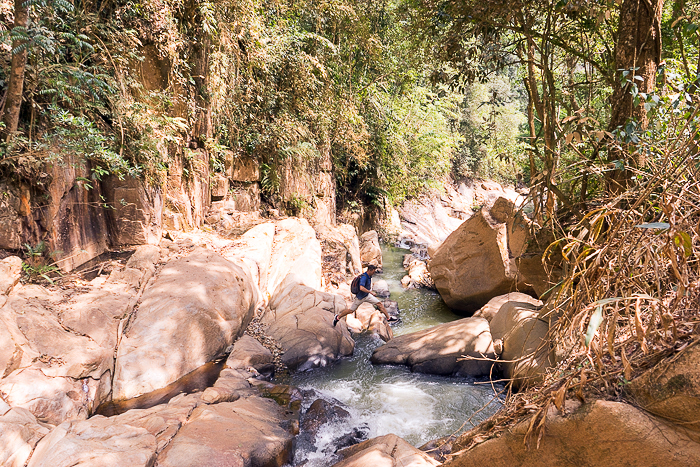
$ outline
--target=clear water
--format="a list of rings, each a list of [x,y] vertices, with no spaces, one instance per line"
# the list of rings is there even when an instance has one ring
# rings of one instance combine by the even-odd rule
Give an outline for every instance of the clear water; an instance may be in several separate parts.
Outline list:
[[[318,435],[314,446],[298,446],[294,464],[310,467],[333,465],[334,440],[354,426],[368,429],[370,438],[393,433],[405,439],[416,447],[426,442],[464,430],[493,414],[501,405],[495,400],[492,385],[471,379],[443,377],[412,373],[404,366],[373,366],[369,360],[373,350],[384,342],[370,336],[358,336],[353,356],[327,367],[294,374],[291,383],[303,389],[314,389],[328,400],[336,399],[348,406],[352,420],[333,425],[324,426]],[[437,293],[422,289],[404,290],[399,283],[405,272],[402,265],[403,256],[410,251],[386,246],[383,250],[384,272],[374,278],[387,280],[392,299],[398,301],[402,322],[394,326],[394,335],[401,335],[461,318],[450,311]],[[464,424],[474,414],[470,424]],[[485,409],[474,415],[487,404]]]

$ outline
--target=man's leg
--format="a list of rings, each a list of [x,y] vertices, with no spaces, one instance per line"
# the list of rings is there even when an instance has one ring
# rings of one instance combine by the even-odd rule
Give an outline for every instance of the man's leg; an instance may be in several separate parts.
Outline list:
[[[366,301],[370,303],[379,309],[380,312],[384,314],[388,322],[390,320],[390,316],[387,311],[382,302],[374,296],[370,295],[366,298]]]
[[[355,298],[353,302],[350,306],[334,317],[333,326],[335,327],[337,324],[339,320],[348,315],[355,312],[356,310],[362,302],[363,301],[356,298]]]

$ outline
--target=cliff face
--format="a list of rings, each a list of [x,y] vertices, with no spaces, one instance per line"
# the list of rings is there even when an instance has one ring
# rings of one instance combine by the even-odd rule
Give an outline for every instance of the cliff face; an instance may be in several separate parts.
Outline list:
[[[148,93],[167,93],[173,102],[166,114],[159,116],[182,124],[176,139],[166,135],[157,140],[158,159],[164,167],[155,172],[144,171],[139,177],[95,176],[94,163],[79,155],[67,154],[61,158],[36,164],[30,178],[15,173],[0,179],[0,250],[16,251],[45,242],[46,250],[61,270],[69,271],[112,248],[131,245],[158,244],[164,229],[188,230],[202,226],[210,215],[226,207],[243,213],[253,213],[272,207],[287,213],[306,217],[316,224],[335,224],[335,185],[330,151],[327,146],[314,151],[318,157],[288,157],[275,170],[275,184],[268,198],[263,195],[261,161],[255,156],[244,152],[211,147],[212,127],[212,103],[197,90],[209,88],[210,52],[207,41],[193,40],[179,56],[163,57],[154,45],[144,45],[139,52],[143,60],[132,63],[125,74],[137,83],[131,93],[135,103]],[[184,84],[174,74],[175,66],[173,61],[190,59],[190,67],[197,80]]]

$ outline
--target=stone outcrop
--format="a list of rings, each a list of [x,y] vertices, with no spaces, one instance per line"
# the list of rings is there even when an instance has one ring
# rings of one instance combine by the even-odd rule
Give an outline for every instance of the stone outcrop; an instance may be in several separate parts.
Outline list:
[[[466,221],[446,239],[438,249],[429,264],[429,270],[436,287],[447,305],[454,309],[468,313],[473,313],[495,296],[516,291],[534,293],[534,289],[518,271],[516,260],[525,250],[529,232],[528,221],[520,214],[516,212],[513,203],[503,198],[498,198],[491,208],[484,208],[471,218]]]
[[[20,280],[22,268],[22,261],[19,257],[11,256],[0,261],[0,295],[8,295]]]
[[[321,289],[322,266],[321,261],[322,251],[320,243],[316,237],[316,233],[306,220],[295,218],[287,218],[275,223],[275,235],[267,280],[261,290],[269,297],[273,297],[277,292],[278,287],[286,280],[288,275],[295,275],[297,282],[317,290]]]
[[[445,185],[443,193],[436,190],[417,199],[406,202],[397,213],[400,230],[397,243],[403,247],[411,249],[424,260],[426,248],[441,243],[467,219],[484,206],[490,207],[500,196],[520,205],[523,198],[512,189],[504,187],[492,181],[474,181],[460,182],[454,186]],[[392,220],[392,225],[396,224],[398,220]]]
[[[626,388],[632,399],[636,404],[653,414],[693,431],[700,431],[700,365],[700,346],[696,341],[678,353],[656,365],[632,381]]]
[[[519,389],[524,386],[537,383],[545,373],[546,369],[554,365],[555,360],[553,348],[546,338],[549,328],[549,324],[547,320],[540,318],[539,306],[532,303],[517,301],[506,301],[490,321],[490,328],[497,352],[502,361],[500,365],[505,377],[510,379],[514,389]]]
[[[298,281],[296,274],[290,274],[270,303],[271,315],[268,319],[272,321],[266,331],[285,349],[281,360],[292,369],[303,370],[325,365],[341,357],[352,354],[354,343],[346,327],[342,325],[333,327],[332,323],[334,315],[344,310],[346,306],[345,301],[342,297],[313,289]]]
[[[473,316],[478,317],[482,317],[491,322],[493,318],[504,304],[508,302],[518,302],[523,303],[526,305],[533,305],[536,307],[542,307],[543,302],[529,295],[518,292],[512,292],[505,294],[493,298],[485,305],[476,312],[475,312]]]
[[[401,282],[403,287],[408,288],[421,288],[419,287],[434,289],[435,285],[428,270],[427,263],[421,260],[413,254],[409,254],[404,256],[403,267],[407,270],[408,274],[402,278]]]
[[[0,398],[0,465],[7,467],[24,467],[37,443],[50,431],[50,427],[37,421],[33,414],[26,409],[18,408],[10,409]]]
[[[465,356],[480,358],[495,358],[493,344],[488,322],[482,318],[465,318],[460,320],[440,325],[417,332],[396,337],[374,351],[370,361],[375,364],[398,364],[407,365],[415,372],[443,375],[479,376],[489,374],[493,362],[478,360],[460,360]]]
[[[84,293],[57,290],[49,291],[39,285],[22,285],[15,288],[0,311],[0,389],[9,405],[27,409],[42,422],[58,424],[66,420],[86,418],[93,408],[105,401],[111,390],[111,377],[113,370],[117,331],[120,319],[127,314],[135,302],[137,292],[153,273],[155,265],[160,256],[160,248],[153,246],[142,246],[132,255],[124,269],[114,270],[108,279],[98,277],[84,288]]]
[[[169,262],[160,272],[152,285],[144,292],[135,317],[124,329],[116,356],[113,396],[114,400],[129,399],[164,387],[190,372],[222,355],[237,337],[241,335],[252,318],[257,300],[254,286],[248,273],[238,266],[215,253],[204,249],[199,249],[185,257]]]
[[[197,407],[169,445],[158,457],[158,465],[164,467],[227,466],[260,466],[279,467],[291,461],[293,437],[292,426],[283,409],[272,400],[259,397],[248,397],[235,401]]]
[[[693,441],[682,431],[669,426],[660,420],[626,403],[599,400],[579,406],[579,402],[567,401],[566,406],[569,410],[563,415],[552,407],[546,415],[545,430],[538,449],[534,445],[527,449],[524,439],[530,425],[530,420],[525,420],[497,438],[490,439],[466,451],[457,452],[460,448],[460,438],[454,443],[452,459],[444,463],[444,467],[470,467],[476,465],[487,465],[495,467],[510,467],[518,465],[535,465],[545,467],[557,467],[565,465],[578,465],[595,466],[612,465],[662,467],[672,466],[687,467],[700,465],[700,444]]]
[[[127,245],[158,244],[162,237],[163,202],[160,189],[146,186],[142,181],[132,178],[126,178],[121,180],[116,177],[110,177],[103,183],[108,194],[107,203],[113,208],[106,211],[111,226],[112,236],[111,245]]]
[[[241,370],[245,370],[252,368],[262,374],[271,373],[274,369],[273,354],[254,338],[248,335],[242,335],[235,343],[232,350],[227,359],[226,364],[226,368]]]
[[[336,467],[393,467],[397,466],[424,467],[431,467],[439,465],[438,462],[394,434],[390,434],[368,440],[338,452],[345,459],[333,465]]]
[[[373,230],[366,232],[360,237],[360,255],[363,267],[371,264],[375,266],[380,270],[382,269],[382,255],[381,248],[379,244],[379,238],[377,232]]]
[[[337,285],[346,281],[349,277],[353,277],[362,272],[362,265],[360,254],[359,240],[356,233],[355,228],[348,224],[341,224],[334,227],[323,225],[318,225],[316,229],[321,239],[323,251],[323,274],[326,284],[332,284]]]

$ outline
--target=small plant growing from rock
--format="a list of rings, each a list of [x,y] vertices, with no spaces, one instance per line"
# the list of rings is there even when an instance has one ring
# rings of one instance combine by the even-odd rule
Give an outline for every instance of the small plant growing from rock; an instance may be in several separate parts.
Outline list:
[[[47,261],[59,252],[46,253],[46,243],[42,241],[34,246],[24,243],[26,259],[22,265],[22,269],[26,277],[26,282],[37,282],[43,279],[53,284],[50,275],[60,275],[60,271],[54,262],[50,263]]]

